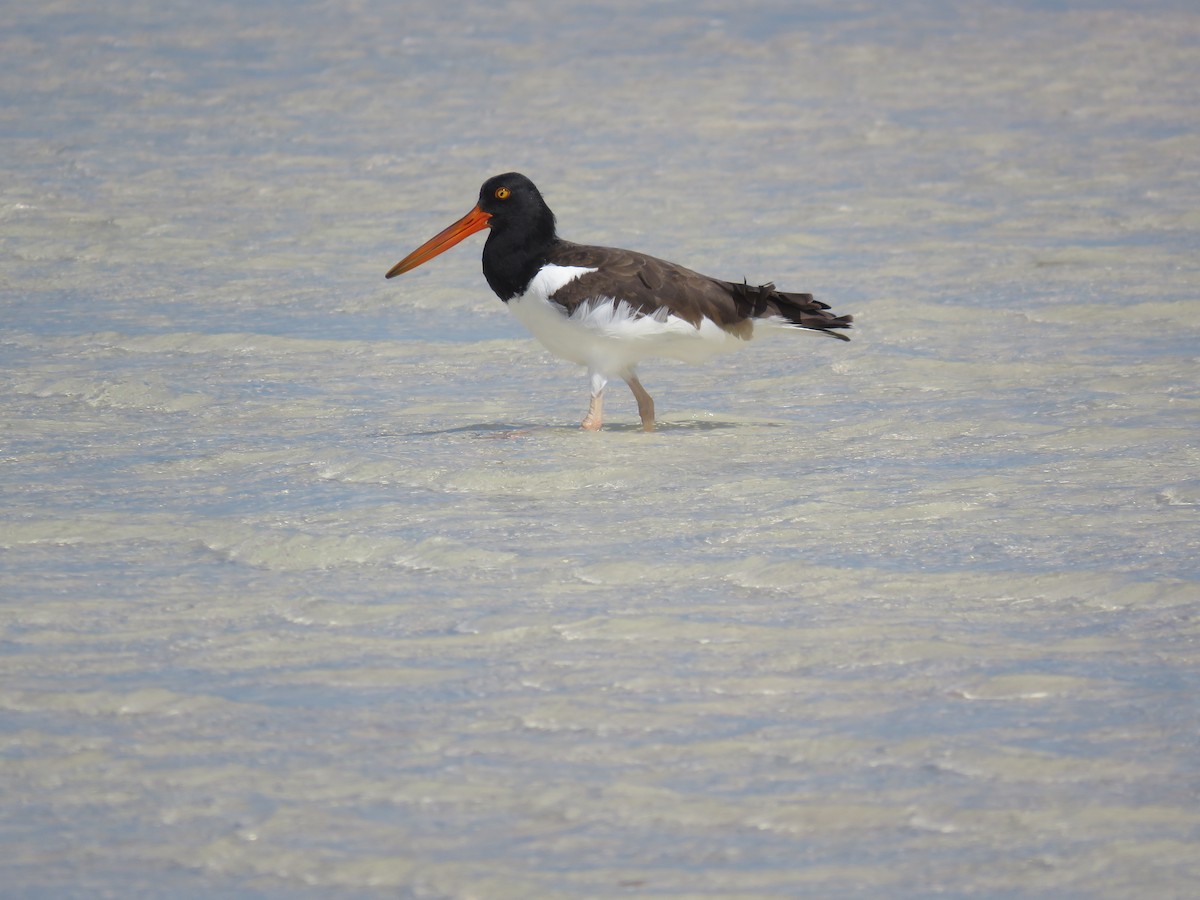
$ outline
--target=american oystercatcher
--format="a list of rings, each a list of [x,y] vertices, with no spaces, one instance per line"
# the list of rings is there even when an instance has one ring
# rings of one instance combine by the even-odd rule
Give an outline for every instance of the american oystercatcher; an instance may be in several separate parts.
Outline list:
[[[541,343],[555,355],[587,367],[591,386],[590,407],[581,427],[593,431],[601,428],[603,392],[610,378],[623,378],[634,394],[644,430],[654,430],[654,402],[636,376],[636,366],[644,359],[662,356],[696,364],[747,342],[761,326],[814,331],[846,341],[850,338],[831,329],[851,328],[852,315],[837,316],[809,293],[783,293],[769,283],[759,286],[726,282],[644,254],[620,249],[576,244],[557,237],[555,217],[535,185],[525,175],[510,173],[489,178],[481,187],[478,203],[469,213],[409,254],[386,274],[389,279],[417,267],[484,228],[491,229],[483,248],[482,269],[489,286]]]

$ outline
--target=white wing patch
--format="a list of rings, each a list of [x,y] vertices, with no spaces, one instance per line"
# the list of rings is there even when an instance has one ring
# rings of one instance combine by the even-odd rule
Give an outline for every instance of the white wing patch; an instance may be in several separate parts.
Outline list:
[[[595,272],[596,268],[573,266],[561,266],[549,264],[542,267],[530,282],[524,294],[514,300],[537,296],[543,299],[549,298],[562,287],[583,275]]]

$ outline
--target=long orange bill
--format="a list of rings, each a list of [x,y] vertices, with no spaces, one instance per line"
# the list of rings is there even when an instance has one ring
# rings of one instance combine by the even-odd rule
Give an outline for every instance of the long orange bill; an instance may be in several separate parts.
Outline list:
[[[467,237],[487,227],[492,214],[482,211],[477,205],[465,216],[423,244],[390,269],[385,278],[397,276],[417,267],[452,247]]]

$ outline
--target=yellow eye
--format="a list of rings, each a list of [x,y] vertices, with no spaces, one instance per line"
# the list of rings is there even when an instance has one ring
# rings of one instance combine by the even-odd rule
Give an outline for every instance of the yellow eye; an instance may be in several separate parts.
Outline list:
[[[502,186],[496,189],[494,195],[497,199],[504,200],[508,199],[510,197],[511,193],[510,189]]]

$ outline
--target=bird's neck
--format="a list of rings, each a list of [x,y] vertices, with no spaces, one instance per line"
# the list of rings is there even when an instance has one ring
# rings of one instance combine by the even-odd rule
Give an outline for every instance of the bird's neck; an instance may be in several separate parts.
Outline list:
[[[483,250],[483,273],[490,286],[500,299],[505,302],[523,293],[536,274],[548,261],[550,250],[557,241],[552,217],[548,222],[539,222],[532,228],[492,230],[489,234]]]

